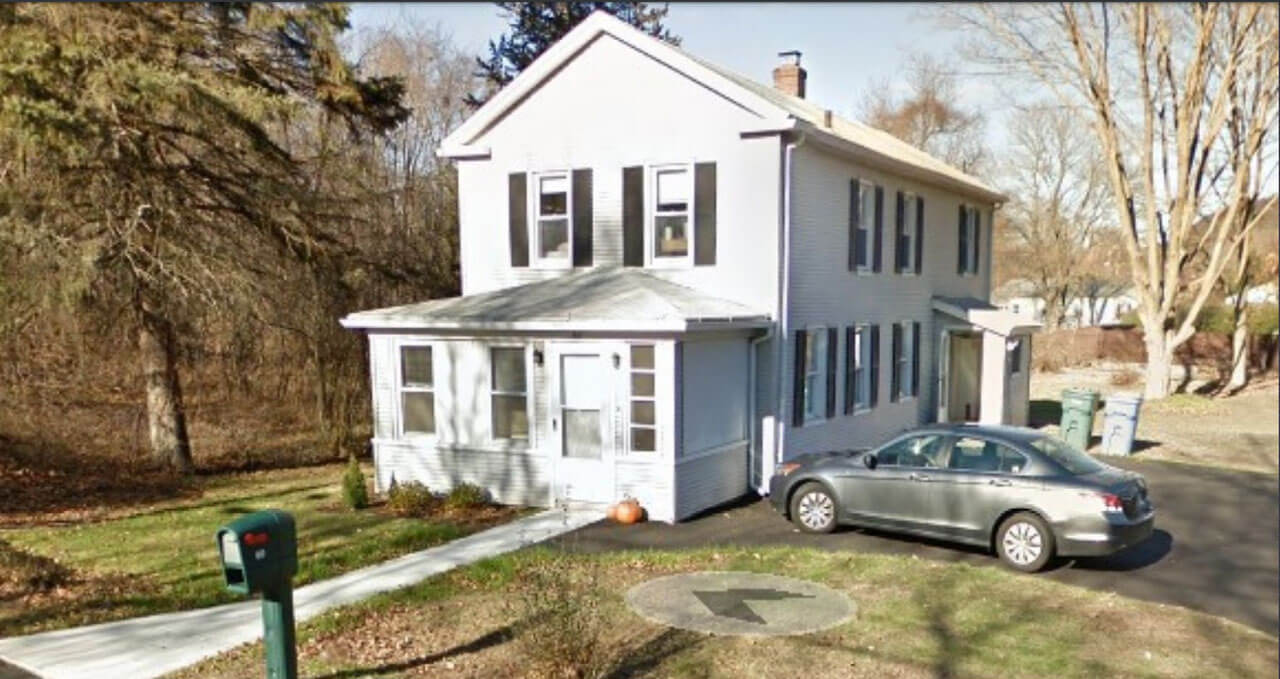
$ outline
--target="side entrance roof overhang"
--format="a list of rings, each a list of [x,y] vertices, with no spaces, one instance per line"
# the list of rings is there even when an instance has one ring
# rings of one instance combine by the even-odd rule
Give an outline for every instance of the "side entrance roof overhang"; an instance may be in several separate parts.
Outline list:
[[[933,297],[932,306],[934,310],[983,329],[991,331],[1003,336],[1031,333],[1039,329],[1041,324],[1026,317],[994,306],[987,302],[971,297]]]

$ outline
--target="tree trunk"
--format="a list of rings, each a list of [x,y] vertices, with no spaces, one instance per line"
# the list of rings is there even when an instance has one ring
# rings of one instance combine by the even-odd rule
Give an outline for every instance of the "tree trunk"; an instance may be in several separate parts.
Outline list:
[[[1169,342],[1170,338],[1163,330],[1160,323],[1150,323],[1144,320],[1144,336],[1147,353],[1145,376],[1144,400],[1154,400],[1164,398],[1170,393],[1171,369],[1174,351]],[[1156,329],[1152,331],[1152,324]]]
[[[1234,331],[1232,336],[1231,373],[1227,388],[1228,393],[1236,391],[1242,388],[1247,384],[1248,376],[1248,307],[1238,303],[1235,315]]]
[[[193,467],[178,374],[176,365],[174,332],[170,323],[156,314],[143,310],[139,327],[139,345],[145,382],[147,413],[152,459],[158,466],[171,468],[185,474],[193,471]]]

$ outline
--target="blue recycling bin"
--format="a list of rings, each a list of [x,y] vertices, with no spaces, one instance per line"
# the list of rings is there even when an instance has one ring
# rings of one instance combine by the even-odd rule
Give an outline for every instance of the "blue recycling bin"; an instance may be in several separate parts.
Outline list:
[[[1139,413],[1142,402],[1142,396],[1134,394],[1115,394],[1106,399],[1102,439],[1102,452],[1106,454],[1127,456],[1131,454],[1135,439]]]

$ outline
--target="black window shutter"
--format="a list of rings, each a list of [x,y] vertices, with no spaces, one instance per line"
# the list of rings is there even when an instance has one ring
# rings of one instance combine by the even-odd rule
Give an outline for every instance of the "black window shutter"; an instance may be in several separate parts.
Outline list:
[[[622,225],[623,229],[623,266],[644,266],[644,191],[643,166],[623,167]]]
[[[904,195],[900,190],[896,194],[895,230],[894,234],[893,249],[895,254],[894,259],[894,273],[902,273],[905,263],[903,246],[903,241],[905,225],[905,200]]]
[[[848,271],[855,271],[859,263],[859,257],[864,247],[862,239],[864,235],[859,230],[860,208],[860,186],[857,178],[850,180],[850,201],[848,223],[849,232],[848,247]]]
[[[716,261],[716,218],[717,194],[716,165],[713,161],[695,164],[695,193],[694,197],[695,241],[694,265],[714,265]]]
[[[959,208],[958,235],[958,247],[957,274],[965,274],[967,270],[967,255],[968,235],[966,221],[967,208],[962,204]]]
[[[897,402],[899,399],[901,384],[901,372],[899,368],[899,364],[902,356],[902,325],[897,323],[891,324],[891,377],[890,402]]]
[[[924,199],[921,197],[916,197],[916,216],[914,252],[914,271],[918,276],[922,271],[923,239],[924,231]]]
[[[920,355],[920,334],[921,324],[918,322],[913,322],[912,327],[912,353],[911,396],[918,396],[921,358]]]
[[[510,173],[509,178],[509,248],[512,267],[525,267],[529,265],[527,193],[527,173]]]
[[[973,263],[973,272],[975,275],[979,272],[982,252],[980,245],[981,241],[982,222],[981,217],[981,212],[975,208],[974,211],[974,220],[973,248],[974,252]]]
[[[877,185],[875,188],[875,203],[874,207],[875,217],[873,247],[873,259],[872,266],[874,272],[879,273],[882,269],[882,253],[883,249],[882,244],[883,220],[883,187]]]
[[[799,427],[803,425],[805,408],[804,398],[806,335],[805,330],[796,330],[795,335],[795,347],[793,381],[793,417],[792,422],[794,426]]]
[[[593,265],[593,176],[592,169],[573,169],[572,179],[573,207],[572,211],[573,227],[573,267],[588,267]]]
[[[836,385],[838,349],[838,329],[830,326],[827,331],[826,390],[826,418],[833,418],[836,412]]]
[[[879,374],[880,360],[880,325],[872,325],[870,328],[870,363],[869,367],[870,389],[868,397],[868,403],[869,407],[873,408],[877,405],[878,399]]]
[[[856,326],[850,325],[845,328],[845,335],[844,408],[843,412],[847,415],[852,413],[854,409],[856,382],[855,370],[857,357],[856,352]]]

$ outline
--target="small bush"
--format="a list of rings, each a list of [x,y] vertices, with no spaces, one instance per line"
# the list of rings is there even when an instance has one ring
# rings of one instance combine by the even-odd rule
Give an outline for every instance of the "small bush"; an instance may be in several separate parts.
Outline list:
[[[521,571],[519,579],[521,583],[516,603],[521,608],[522,628],[516,637],[524,658],[547,675],[588,679],[610,676],[619,664],[618,652],[608,639],[608,631],[617,625],[616,612],[611,616],[606,609],[608,595],[602,584],[598,566],[593,562],[585,567],[576,567],[563,556],[551,556],[537,561]]]
[[[1110,377],[1110,385],[1119,387],[1129,387],[1138,384],[1142,376],[1137,370],[1127,368],[1119,371],[1113,372]]]
[[[349,460],[348,467],[343,476],[343,498],[345,503],[349,508],[359,510],[367,507],[369,503],[368,491],[364,474],[356,458],[352,455]]]
[[[71,579],[71,571],[54,560],[19,549],[0,539],[0,601],[11,598],[49,591],[68,584]]]
[[[476,485],[468,483],[460,483],[450,491],[445,499],[445,506],[450,509],[467,509],[482,506],[489,503],[489,497],[486,490]]]
[[[411,481],[394,485],[388,493],[387,509],[393,514],[402,517],[413,517],[420,518],[429,515],[438,503],[438,499],[431,493],[426,485],[415,481]]]

